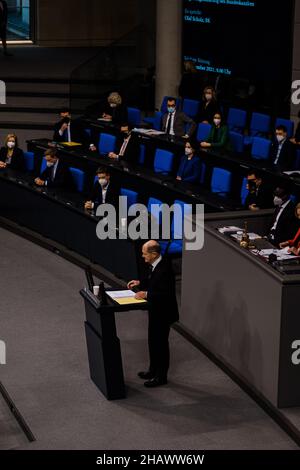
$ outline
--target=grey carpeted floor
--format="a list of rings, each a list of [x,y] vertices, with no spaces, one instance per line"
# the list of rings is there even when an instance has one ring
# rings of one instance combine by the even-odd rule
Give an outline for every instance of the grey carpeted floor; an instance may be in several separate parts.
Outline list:
[[[84,329],[84,313],[83,304],[78,293],[85,281],[81,270],[56,256],[0,228],[0,264],[1,268],[0,285],[0,338],[7,344],[7,366],[0,366],[0,379],[26,420],[37,440],[30,444],[12,437],[12,431],[4,427],[1,442],[1,448],[38,449],[185,449],[297,449],[296,445],[286,435],[258,406],[225,375],[184,339],[173,330],[171,337],[172,356],[169,385],[155,390],[146,390],[135,374],[147,365],[146,331],[146,315],[140,312],[120,314],[117,319],[119,336],[121,341],[126,382],[128,386],[128,399],[115,402],[107,402],[89,378]]]

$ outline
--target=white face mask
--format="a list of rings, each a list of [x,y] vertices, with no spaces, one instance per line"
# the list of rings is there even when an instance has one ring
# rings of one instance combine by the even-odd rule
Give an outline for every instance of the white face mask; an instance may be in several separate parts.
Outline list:
[[[278,142],[280,143],[284,141],[285,140],[285,136],[277,135],[276,137]]]
[[[219,119],[214,119],[214,122],[215,126],[219,126],[221,124],[221,120]]]
[[[117,106],[118,105],[114,103],[110,103],[110,107],[112,108],[116,108]]]
[[[99,178],[98,180],[100,185],[103,187],[106,187],[108,183],[108,180],[104,178]]]
[[[211,95],[213,94],[208,93],[206,95],[205,93],[205,98],[207,101],[211,101],[213,96]]]
[[[47,167],[50,168],[54,166],[54,163],[52,162],[47,162]]]
[[[188,156],[192,155],[193,151],[191,148],[185,148],[185,154]]]
[[[283,201],[280,197],[276,196],[275,195],[273,202],[274,202],[274,206],[277,207],[279,207],[283,205]]]
[[[7,146],[10,150],[11,149],[15,147],[15,142],[7,142]]]

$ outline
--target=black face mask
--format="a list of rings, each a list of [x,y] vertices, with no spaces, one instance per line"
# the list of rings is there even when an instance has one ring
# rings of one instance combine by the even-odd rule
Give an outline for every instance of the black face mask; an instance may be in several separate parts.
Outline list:
[[[255,192],[257,188],[256,183],[255,181],[248,181],[249,191],[251,192]]]

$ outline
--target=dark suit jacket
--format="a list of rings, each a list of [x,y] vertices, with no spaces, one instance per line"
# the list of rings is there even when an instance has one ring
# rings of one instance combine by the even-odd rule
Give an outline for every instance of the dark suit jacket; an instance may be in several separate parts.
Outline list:
[[[206,108],[205,104],[207,104],[203,101],[202,100],[199,111],[196,117],[196,122],[201,122],[206,121],[212,124],[213,122],[214,115],[218,112],[219,112],[219,106],[217,102],[218,101],[211,101],[207,106]]]
[[[40,179],[47,182],[47,188],[61,188],[67,190],[74,190],[74,183],[69,167],[64,164],[60,159],[59,161],[53,182],[51,178],[52,175],[53,167],[49,168],[48,167],[44,170],[40,176]]]
[[[25,171],[25,162],[24,155],[23,151],[19,148],[14,148],[14,150],[12,156],[11,163],[9,166],[10,169],[21,171]],[[2,147],[0,151],[0,161],[5,162],[7,157],[7,153],[8,151],[7,147]]]
[[[274,238],[271,237],[271,230],[276,220],[280,208],[276,208],[270,227],[270,237],[269,235],[270,240],[274,245],[279,246],[280,243],[285,242],[293,238],[299,226],[299,223],[295,216],[295,205],[291,200],[282,213],[280,217],[275,231],[273,234]]]
[[[297,128],[295,134],[295,139],[298,144],[300,141],[300,121],[297,126]]]
[[[80,143],[85,146],[87,147],[91,144],[89,137],[84,128],[82,124],[77,120],[71,120],[70,127],[71,136],[71,140],[74,142]],[[67,141],[64,135],[62,137],[59,133],[59,129],[60,130],[62,125],[62,121],[60,121],[55,125],[54,129],[54,133],[53,140],[56,142],[63,142]]]
[[[179,320],[178,307],[176,297],[175,278],[171,263],[168,258],[164,257],[160,263],[156,267],[151,276],[141,280],[140,289],[148,292],[147,300],[149,304],[149,315],[151,315],[163,323],[171,324]]]
[[[192,119],[182,112],[177,110],[175,115],[174,122],[174,128],[175,136],[177,137],[181,137],[185,135],[186,133],[186,124],[190,124],[190,126],[188,130],[187,129],[187,133],[190,137],[193,134],[196,129],[196,124]],[[165,113],[162,119],[162,128],[163,132],[166,132],[167,128],[168,114],[170,113]]]
[[[118,106],[115,108],[111,108],[108,102],[107,101],[103,109],[103,113],[112,116],[112,124],[113,124],[118,127],[127,126],[128,124],[128,113],[127,108],[126,106],[122,104]]]
[[[119,200],[118,200],[120,192],[119,189],[114,183],[110,182],[108,188],[107,187],[106,199],[105,203],[113,205],[117,210],[118,208],[118,204]],[[95,205],[94,209],[96,210],[99,205],[103,204],[102,188],[98,181],[94,184],[91,195],[90,199]]]
[[[140,151],[140,145],[138,140],[136,136],[132,134],[131,135],[124,154],[123,157],[120,157],[120,161],[124,161],[127,163],[134,165],[138,164],[139,157]],[[121,135],[117,140],[116,149],[116,153],[119,154],[125,139]]]
[[[182,178],[182,182],[196,183],[200,184],[201,168],[201,163],[199,157],[195,156],[190,160],[189,160],[187,156],[183,156],[181,160],[181,161],[177,175]]]
[[[263,209],[273,208],[274,207],[273,200],[273,194],[272,189],[267,186],[263,183],[262,183],[258,189],[257,192],[253,193],[249,193],[246,199],[245,204],[245,208],[248,209],[250,205],[255,204],[256,204],[258,208]]]
[[[285,171],[293,170],[295,166],[296,156],[296,146],[287,139],[284,143],[282,147],[278,162],[276,165],[280,170]],[[271,152],[270,159],[272,164],[275,164],[276,159],[279,146],[279,143],[276,141],[274,141],[271,148]]]

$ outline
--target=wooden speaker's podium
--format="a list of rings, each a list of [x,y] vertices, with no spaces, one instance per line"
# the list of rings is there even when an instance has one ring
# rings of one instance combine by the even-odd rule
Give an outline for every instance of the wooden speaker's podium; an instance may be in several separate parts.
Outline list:
[[[116,400],[126,398],[126,389],[124,381],[120,341],[117,335],[115,319],[115,313],[136,310],[148,310],[148,305],[146,302],[141,304],[119,305],[107,297],[107,305],[101,305],[100,301],[89,289],[82,289],[79,294],[84,298],[86,316],[85,327],[86,338],[91,379],[102,393],[108,400]]]

